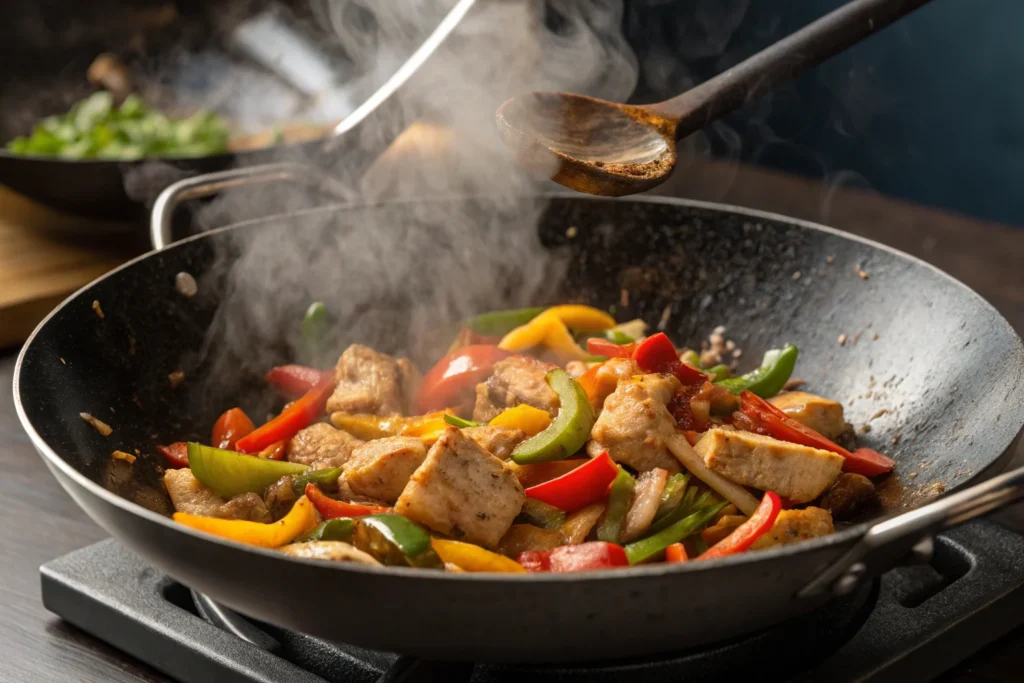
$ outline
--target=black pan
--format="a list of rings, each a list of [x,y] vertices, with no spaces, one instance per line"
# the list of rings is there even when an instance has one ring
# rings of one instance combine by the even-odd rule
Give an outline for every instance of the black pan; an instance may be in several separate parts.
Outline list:
[[[676,651],[744,634],[805,612],[885,569],[911,551],[927,554],[926,535],[1017,497],[1024,475],[1016,471],[952,495],[939,496],[991,475],[1024,425],[1024,347],[1007,322],[972,290],[921,261],[872,242],[792,219],[730,207],[662,199],[629,201],[552,195],[493,206],[456,240],[445,226],[478,201],[461,199],[355,208],[338,206],[219,229],[138,258],[73,295],[40,325],[21,352],[13,389],[21,421],[53,474],[89,515],[146,560],[176,579],[249,616],[325,638],[433,658],[508,661],[594,660]],[[290,360],[293,324],[312,297],[324,298],[337,315],[336,349],[356,340],[428,362],[443,350],[450,325],[468,311],[571,300],[618,307],[620,320],[640,316],[693,345],[717,325],[725,325],[751,366],[765,349],[789,341],[801,347],[798,374],[817,392],[843,400],[850,420],[861,425],[883,410],[861,440],[895,457],[898,475],[883,487],[890,521],[858,524],[826,538],[712,562],[651,566],[583,575],[500,576],[370,568],[292,559],[196,533],[151,510],[169,505],[159,489],[155,443],[205,436],[219,412],[234,404],[258,412],[273,402],[259,379],[266,366]],[[196,275],[200,293],[185,299],[173,285],[180,271]],[[81,410],[103,417],[115,430],[103,438],[78,417]],[[481,265],[490,277],[442,287],[443,274],[479,272]],[[230,268],[255,261],[272,277],[239,277]],[[113,449],[141,452],[132,469],[109,457]],[[283,273],[302,271],[301,286],[281,287]],[[173,390],[166,375],[180,367],[185,383]],[[508,263],[515,250],[532,250],[530,259]],[[329,273],[352,273],[340,289]],[[539,233],[534,234],[533,209],[540,211]],[[407,270],[410,253],[420,267]]]

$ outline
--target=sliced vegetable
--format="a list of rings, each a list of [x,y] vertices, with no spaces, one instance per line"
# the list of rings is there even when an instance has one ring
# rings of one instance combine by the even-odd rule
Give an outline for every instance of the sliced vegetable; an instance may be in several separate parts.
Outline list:
[[[605,501],[598,501],[577,510],[567,515],[565,521],[559,529],[565,546],[583,543],[597,524],[605,511]]]
[[[708,376],[698,369],[682,363],[674,346],[665,333],[658,333],[645,339],[637,345],[633,357],[638,366],[646,373],[674,374],[684,386],[705,382]]]
[[[450,413],[438,411],[415,417],[384,417],[367,414],[352,414],[336,412],[331,415],[331,424],[363,440],[372,440],[392,436],[422,436],[443,432],[447,424],[444,418]]]
[[[357,522],[353,538],[353,545],[374,557],[386,565],[405,565],[417,567],[441,567],[442,563],[432,548],[430,536],[424,529],[404,516],[392,513],[381,513],[360,518]]]
[[[568,546],[563,546],[547,551],[530,551],[522,553],[517,562],[528,571],[533,572],[551,571],[560,573],[603,569],[627,566],[628,560],[621,546],[611,543],[597,541]]]
[[[284,460],[286,454],[287,440],[281,440],[271,444],[262,450],[257,455],[257,457],[266,459],[279,461]]]
[[[633,502],[629,510],[621,534],[622,542],[632,541],[644,534],[650,526],[653,520],[661,501],[661,495],[668,480],[668,472],[660,468],[655,468],[644,472],[638,477],[634,491]]]
[[[533,498],[526,498],[519,516],[527,523],[546,529],[559,529],[565,521],[566,516],[564,511],[558,508]]]
[[[689,473],[676,473],[669,477],[661,496],[661,501],[655,515],[655,520],[659,519],[677,508],[680,504],[687,489],[687,485],[690,477]]]
[[[286,408],[276,417],[237,442],[236,448],[243,453],[257,453],[277,441],[289,439],[302,429],[313,423],[324,411],[325,404],[333,391],[335,381],[333,376],[324,379],[304,395]]]
[[[465,571],[470,572],[522,573],[526,571],[520,564],[506,557],[469,543],[435,538],[430,541],[434,551],[442,560],[456,565]]]
[[[276,522],[266,524],[250,521],[214,518],[178,512],[173,515],[174,521],[189,527],[238,542],[266,548],[274,548],[287,544],[317,526],[319,522],[315,509],[307,498],[301,496],[286,516]]]
[[[668,546],[682,541],[686,538],[698,532],[711,521],[714,517],[727,503],[722,503],[702,508],[663,530],[645,538],[625,546],[625,553],[631,565],[639,564],[663,553]]]
[[[505,410],[495,417],[488,423],[492,426],[497,426],[518,429],[528,436],[535,436],[549,427],[553,420],[548,412],[526,404],[521,404]],[[472,423],[473,427],[477,423]]]
[[[328,322],[328,314],[326,306],[322,301],[317,301],[310,304],[305,313],[302,321],[301,330],[302,336],[304,341],[308,346],[315,347],[322,343],[325,335]]]
[[[445,413],[443,416],[444,423],[460,428],[477,427],[479,423],[470,420],[466,420],[454,415]]]
[[[620,543],[620,534],[632,501],[635,480],[626,470],[618,465],[618,473],[609,488],[607,508],[597,530],[597,538],[601,541],[613,543]]]
[[[598,332],[614,326],[614,319],[605,312],[590,307],[577,305],[567,305],[550,308],[534,318],[529,322],[514,329],[504,336],[499,343],[499,347],[511,351],[522,351],[542,345],[561,354],[565,360],[589,360],[590,356],[581,349],[569,331],[570,328],[582,331]]]
[[[320,489],[328,488],[336,490],[338,479],[343,471],[342,468],[327,468],[329,469],[312,470],[312,469],[291,477],[291,483],[293,491],[297,496],[301,495],[305,492],[307,485],[311,484]]]
[[[527,497],[536,499],[565,511],[571,511],[579,509],[604,498],[607,494],[609,486],[618,474],[619,468],[606,452],[566,474],[536,486],[526,489],[525,493]]]
[[[895,465],[895,461],[888,457],[870,448],[858,448],[847,457],[844,463],[843,471],[870,477],[878,476],[892,471]]]
[[[272,368],[265,377],[267,382],[287,398],[292,399],[300,397],[312,389],[319,383],[334,375],[333,371],[323,371],[312,367],[291,364],[279,366]]]
[[[330,541],[338,541],[349,542],[352,537],[356,523],[352,518],[337,518],[327,520],[321,523],[310,531],[297,538],[295,542]]]
[[[193,442],[187,444],[189,464],[193,474],[198,481],[222,497],[228,499],[249,492],[262,494],[266,488],[284,476],[299,474],[307,470],[308,466],[296,463],[275,461],[235,452],[206,446]]]
[[[237,441],[252,432],[255,428],[251,420],[241,408],[235,407],[226,411],[216,421],[212,430],[211,444],[220,449],[233,450]]]
[[[464,326],[476,333],[491,336],[499,336],[507,334],[517,327],[524,325],[528,323],[546,310],[546,306],[529,308],[496,311],[480,314],[468,320]]]
[[[685,562],[689,559],[684,544],[680,542],[668,546],[665,551],[665,562],[670,563],[680,563]]]
[[[631,343],[631,340],[623,343],[619,343],[599,338],[589,338],[587,341],[587,352],[593,355],[604,356],[608,358],[631,358],[636,348],[635,344]]]
[[[707,374],[711,375],[711,381],[717,383],[730,378],[732,372],[729,366],[723,364],[719,364],[706,369]]]
[[[188,444],[185,442],[175,442],[165,446],[156,446],[157,450],[167,458],[171,467],[174,468],[189,467],[188,452]]]
[[[418,399],[418,409],[420,413],[427,413],[458,405],[473,393],[476,385],[490,375],[495,363],[514,354],[496,346],[482,345],[475,345],[461,348],[441,359],[423,378]]]
[[[745,514],[750,515],[757,508],[758,502],[745,488],[708,468],[701,457],[682,434],[674,434],[667,440],[666,445],[680,463],[690,472],[730,502],[734,504]]]
[[[648,530],[648,534],[656,533],[672,525],[701,508],[717,502],[710,492],[699,493],[697,487],[689,487],[680,504],[676,509],[655,520]]]
[[[576,458],[560,461],[556,461],[526,465],[519,465],[508,460],[507,464],[514,472],[521,485],[526,489],[557,478],[572,471],[590,461],[589,458]]]
[[[768,490],[764,495],[760,504],[751,516],[727,537],[713,546],[706,552],[701,555],[701,559],[708,559],[730,555],[745,551],[761,536],[771,529],[782,508],[781,502],[778,495]]]
[[[798,348],[790,343],[783,348],[770,350],[765,353],[760,367],[746,374],[733,378],[716,381],[717,385],[725,388],[733,394],[739,394],[744,390],[749,391],[763,398],[769,398],[779,393],[789,379],[794,369],[798,354]]]
[[[580,450],[589,438],[595,419],[590,402],[583,388],[562,369],[553,369],[544,378],[559,398],[560,404],[559,412],[546,429],[516,446],[512,454],[512,460],[520,465],[568,458]]]
[[[332,519],[344,517],[361,517],[369,515],[388,513],[393,511],[389,508],[379,506],[356,504],[332,499],[318,489],[314,484],[310,483],[305,487],[305,495],[315,507],[320,516],[324,519]]]

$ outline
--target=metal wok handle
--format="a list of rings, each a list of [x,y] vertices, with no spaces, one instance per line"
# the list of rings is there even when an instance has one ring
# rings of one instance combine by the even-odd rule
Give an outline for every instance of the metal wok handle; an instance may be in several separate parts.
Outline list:
[[[932,534],[993,511],[1024,497],[1024,466],[914,510],[876,524],[867,531],[860,541],[797,594],[801,598],[827,594],[842,595],[851,592],[862,579],[882,573],[911,554],[930,555]]]
[[[275,163],[234,169],[187,178],[170,185],[161,192],[153,206],[151,216],[150,237],[154,249],[161,250],[173,241],[171,222],[175,209],[184,201],[212,196],[229,189],[274,182],[291,182],[318,189],[327,194],[341,199],[345,199],[345,189],[339,184],[325,176],[324,172],[314,167],[295,163]]]

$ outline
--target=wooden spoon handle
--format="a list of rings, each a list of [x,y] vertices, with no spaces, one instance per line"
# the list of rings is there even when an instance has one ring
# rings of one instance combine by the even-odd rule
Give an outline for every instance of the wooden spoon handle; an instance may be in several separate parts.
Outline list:
[[[676,134],[681,137],[693,132],[735,109],[752,101],[772,88],[796,77],[930,1],[926,0],[853,0],[708,81],[672,99],[645,107],[653,113],[678,122]]]

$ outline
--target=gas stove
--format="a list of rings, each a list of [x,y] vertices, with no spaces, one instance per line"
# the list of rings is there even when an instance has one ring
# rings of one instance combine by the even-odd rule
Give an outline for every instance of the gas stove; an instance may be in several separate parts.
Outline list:
[[[993,523],[979,520],[938,536],[931,563],[897,568],[848,596],[802,617],[743,638],[695,651],[643,659],[568,666],[433,662],[326,641],[227,614],[242,627],[234,634],[217,615],[221,608],[150,567],[113,540],[107,540],[52,561],[41,568],[43,603],[64,619],[176,679],[189,683],[246,683],[288,681],[292,683],[427,681],[484,683],[525,680],[567,683],[574,681],[712,681],[757,674],[759,680],[820,681],[910,681],[931,679],[1024,621],[1024,536]]]

